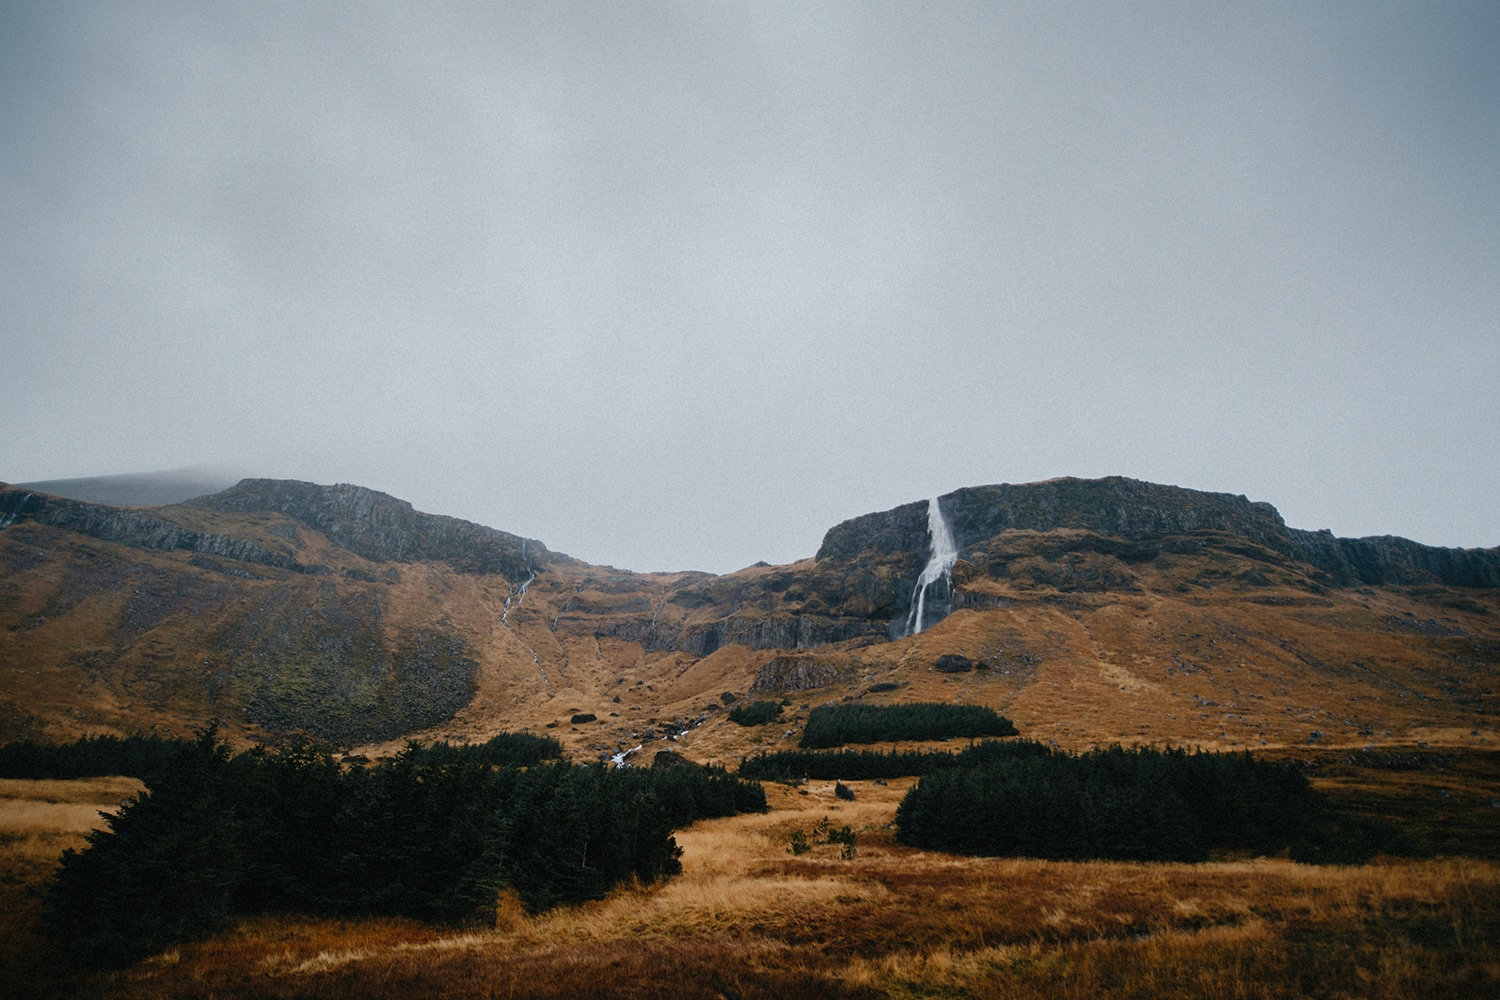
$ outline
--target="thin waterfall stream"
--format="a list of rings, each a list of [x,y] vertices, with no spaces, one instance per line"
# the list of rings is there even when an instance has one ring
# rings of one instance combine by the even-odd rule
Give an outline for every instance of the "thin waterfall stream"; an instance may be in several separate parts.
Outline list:
[[[536,579],[536,572],[530,565],[526,547],[527,543],[523,538],[521,548],[523,563],[527,570],[527,578],[517,587],[514,583],[504,603],[501,619],[502,625],[512,631],[523,643],[532,656],[533,661],[549,691],[554,689],[534,647],[523,638],[515,627],[509,625],[508,616],[514,599],[518,609],[524,600],[529,587]],[[555,631],[556,620],[553,625]]]
[[[929,499],[928,524],[931,541],[931,555],[914,588],[912,606],[908,617],[905,634],[911,635],[921,633],[925,626],[926,605],[928,592],[932,585],[941,580],[951,584],[951,571],[958,555],[957,548],[937,498]]]

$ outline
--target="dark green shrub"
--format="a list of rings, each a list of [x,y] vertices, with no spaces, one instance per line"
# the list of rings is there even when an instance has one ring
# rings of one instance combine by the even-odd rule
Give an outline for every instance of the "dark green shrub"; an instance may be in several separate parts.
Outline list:
[[[917,776],[942,768],[972,766],[984,761],[1049,753],[1045,746],[1031,741],[1009,741],[987,740],[975,744],[958,753],[947,751],[882,751],[862,750],[815,751],[796,750],[761,753],[748,758],[740,764],[738,772],[741,777],[757,780],[870,780]]]
[[[747,727],[766,724],[781,719],[782,705],[774,701],[766,701],[762,700],[745,705],[741,705],[731,709],[728,715],[729,720],[739,725]]]
[[[1317,842],[1323,800],[1291,765],[1254,760],[1247,754],[1190,753],[1180,750],[1111,748],[1075,756],[1047,749],[1006,755],[979,748],[964,765],[929,771],[905,797],[897,813],[898,840],[906,844],[956,853],[1076,860],[1096,858],[1155,861],[1198,861],[1215,849],[1245,850],[1266,854]]]
[[[821,705],[811,711],[799,744],[810,749],[828,748],[849,743],[867,743],[906,740],[931,740],[955,737],[1012,736],[1018,732],[1008,720],[984,706],[929,703],[912,703],[893,705],[852,704]]]
[[[834,829],[825,816],[814,826],[811,840],[808,833],[800,829],[795,830],[790,836],[790,845],[787,851],[795,856],[807,855],[815,846],[828,845],[840,845],[840,859],[851,860],[857,855],[856,841],[858,837],[849,825]]]
[[[154,736],[131,735],[123,738],[111,736],[85,737],[70,744],[54,745],[22,741],[0,746],[0,777],[23,779],[68,779],[108,776],[130,776],[145,780],[191,749],[192,741]]]

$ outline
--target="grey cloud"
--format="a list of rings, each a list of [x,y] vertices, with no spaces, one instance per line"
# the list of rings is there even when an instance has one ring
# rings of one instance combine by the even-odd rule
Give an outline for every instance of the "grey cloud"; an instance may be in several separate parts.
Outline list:
[[[1488,5],[1269,5],[1229,11],[1195,5],[615,4],[56,4],[0,11],[0,334],[7,363],[0,478],[31,480],[218,462],[264,475],[364,482],[440,511],[532,535],[583,558],[638,568],[724,568],[809,555],[834,521],[964,484],[1117,473],[1272,500],[1295,525],[1475,546],[1500,543],[1500,420],[1491,389],[1500,364],[1494,48],[1500,16]]]

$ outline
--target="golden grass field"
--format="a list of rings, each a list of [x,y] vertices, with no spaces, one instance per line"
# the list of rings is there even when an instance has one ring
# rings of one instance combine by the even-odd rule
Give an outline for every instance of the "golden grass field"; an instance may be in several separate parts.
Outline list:
[[[1316,867],[1275,859],[1226,858],[1203,864],[1068,863],[955,857],[901,847],[891,827],[897,803],[914,780],[855,784],[856,801],[838,801],[829,782],[768,786],[769,813],[700,822],[678,834],[685,871],[668,882],[619,890],[600,902],[534,916],[505,899],[494,927],[442,928],[395,920],[333,920],[273,915],[238,921],[210,939],[181,945],[120,972],[86,973],[67,968],[37,929],[44,881],[63,847],[79,846],[98,814],[141,787],[129,779],[0,783],[1,996],[158,997],[511,997],[726,998],[871,997],[1407,998],[1500,996],[1500,807],[1500,778],[1488,757],[1459,760],[1450,754],[1444,766],[1415,774],[1346,766],[1332,755],[1317,763],[1314,781],[1338,800],[1405,804],[1392,814],[1410,828],[1423,855],[1447,827],[1465,830],[1470,857],[1383,857],[1359,867]],[[820,820],[857,831],[857,854],[845,860],[833,844],[794,857],[787,848],[794,830],[815,836]]]

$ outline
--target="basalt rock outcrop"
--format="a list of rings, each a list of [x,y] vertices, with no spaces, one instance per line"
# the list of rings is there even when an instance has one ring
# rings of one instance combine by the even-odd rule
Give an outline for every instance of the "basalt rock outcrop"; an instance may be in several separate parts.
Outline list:
[[[404,563],[427,560],[443,560],[462,572],[500,575],[512,580],[522,580],[535,569],[560,559],[541,543],[456,518],[417,512],[410,503],[381,492],[349,484],[325,486],[304,482],[246,478],[226,491],[189,501],[189,506],[207,510],[231,512],[274,512],[283,514],[326,535],[330,541],[368,560]]]
[[[806,649],[857,639],[876,641],[884,637],[886,630],[882,624],[874,621],[798,615],[790,617],[751,617],[731,616],[721,620],[681,627],[658,625],[639,619],[616,620],[594,630],[595,635],[640,643],[647,651],[682,651],[699,657],[708,655],[727,645],[742,645],[752,650],[773,649]]]
[[[299,572],[326,572],[326,567],[310,567],[298,562],[289,552],[269,550],[253,541],[220,533],[195,531],[140,510],[100,505],[0,486],[0,528],[32,521],[131,547],[169,551],[182,550]]]
[[[66,499],[0,485],[0,527],[33,521],[132,547],[197,552],[298,572],[327,573],[328,567],[299,563],[292,546],[223,533],[192,530],[174,520],[174,512],[281,514],[325,535],[332,543],[369,561],[388,562],[444,561],[461,572],[498,575],[517,582],[543,566],[571,559],[548,550],[542,543],[455,518],[418,512],[407,502],[367,488],[345,484],[326,486],[294,481],[247,479],[220,493],[201,497],[176,507],[124,508]],[[284,523],[264,525],[265,534],[293,539],[296,532]]]
[[[1449,586],[1491,588],[1500,587],[1500,548],[1468,549],[1433,547],[1395,536],[1377,536],[1354,539],[1336,537],[1327,529],[1317,532],[1289,529],[1288,534],[1296,552],[1302,559],[1326,573],[1336,586],[1441,584]]]
[[[961,489],[945,495],[940,501],[954,538],[961,551],[1009,530],[1044,532],[1066,529],[1078,529],[1122,539],[1148,539],[1208,530],[1233,533],[1264,544],[1288,546],[1287,529],[1278,512],[1270,504],[1250,501],[1244,497],[1154,484],[1119,477],[1092,480],[1065,478],[1024,485],[1002,484]],[[923,553],[928,543],[926,501],[846,520],[826,533],[817,559],[850,560],[876,554]]]
[[[1438,548],[1391,536],[1339,539],[1327,531],[1314,532],[1288,528],[1274,506],[1240,497],[1112,477],[1094,480],[1066,478],[1024,485],[1006,484],[959,489],[939,499],[963,561],[994,549],[996,540],[1011,532],[1058,533],[1062,549],[1091,549],[1128,563],[1151,560],[1163,552],[1200,550],[1204,544],[1248,545],[1268,555],[1312,566],[1323,583],[1334,586],[1436,584],[1465,587],[1500,587],[1500,548],[1476,549]],[[872,602],[894,618],[906,610],[928,548],[927,503],[919,502],[847,520],[828,531],[816,557],[820,567],[883,567],[886,571]],[[1056,567],[1049,578],[1060,590],[1129,590],[1131,577],[1078,565]],[[984,597],[966,597],[960,588],[953,596],[953,607],[982,605]]]
[[[791,655],[775,657],[760,668],[750,688],[750,694],[787,693],[822,688],[849,681],[858,674],[858,664],[850,660],[816,655]]]

